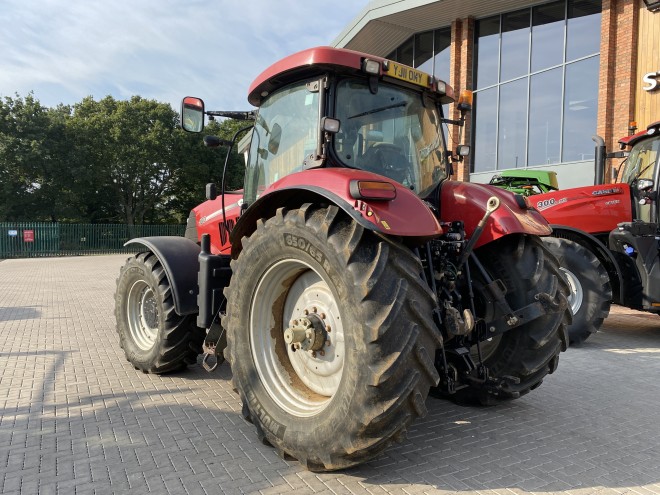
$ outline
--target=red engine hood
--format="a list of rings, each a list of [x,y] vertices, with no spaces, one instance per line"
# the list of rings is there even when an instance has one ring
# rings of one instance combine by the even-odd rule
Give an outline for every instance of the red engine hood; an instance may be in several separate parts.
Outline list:
[[[579,229],[592,234],[608,232],[614,229],[620,223],[632,220],[632,209],[630,187],[626,184],[604,184],[563,190],[537,195],[529,197],[530,202],[540,211],[550,224],[557,225],[564,225]]]

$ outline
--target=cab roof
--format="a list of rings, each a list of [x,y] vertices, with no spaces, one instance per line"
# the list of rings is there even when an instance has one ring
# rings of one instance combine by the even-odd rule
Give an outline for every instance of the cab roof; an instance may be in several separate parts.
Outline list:
[[[656,135],[660,134],[660,121],[656,121],[648,126],[646,130],[641,131],[635,134],[623,137],[618,141],[622,149],[626,147],[632,146],[639,141],[648,136],[652,135]]]
[[[278,88],[296,80],[317,75],[321,75],[329,70],[351,74],[361,73],[364,59],[374,60],[380,62],[380,76],[387,75],[385,68],[390,61],[381,57],[346,49],[322,46],[304,50],[286,57],[275,63],[262,72],[253,82],[249,89],[248,102],[254,106],[259,107],[265,97]],[[453,89],[446,84],[446,95],[453,101]],[[428,80],[432,81],[432,89],[436,88],[436,82],[430,75]],[[407,68],[414,71],[415,69]]]

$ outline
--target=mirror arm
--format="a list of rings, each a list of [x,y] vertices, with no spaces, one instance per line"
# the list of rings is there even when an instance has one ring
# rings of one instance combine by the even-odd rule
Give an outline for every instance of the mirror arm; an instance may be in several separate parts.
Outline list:
[[[219,117],[230,118],[236,120],[255,120],[256,116],[256,109],[251,111],[207,111],[204,113],[210,117]]]

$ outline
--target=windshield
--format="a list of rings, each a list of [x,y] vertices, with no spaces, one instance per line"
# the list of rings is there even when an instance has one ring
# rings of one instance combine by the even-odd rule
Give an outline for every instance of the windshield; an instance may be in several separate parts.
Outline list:
[[[648,179],[653,179],[654,172],[660,151],[660,137],[646,140],[640,142],[633,147],[625,165],[622,176],[622,182],[630,184],[641,178]]]
[[[408,187],[423,198],[446,176],[447,160],[441,126],[441,116],[435,103],[430,101],[425,107],[422,94],[381,83],[376,94],[371,93],[367,80],[343,80],[338,84],[336,116],[341,121],[341,128],[335,139],[335,151],[344,164],[386,176]]]

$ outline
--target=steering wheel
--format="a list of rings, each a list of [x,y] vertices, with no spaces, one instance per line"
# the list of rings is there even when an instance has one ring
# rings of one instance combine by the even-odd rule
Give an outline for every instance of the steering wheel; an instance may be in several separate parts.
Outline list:
[[[408,159],[400,148],[394,144],[384,143],[377,143],[367,149],[361,160],[363,169],[386,176],[398,182],[403,183],[406,179],[410,179],[410,164]]]

